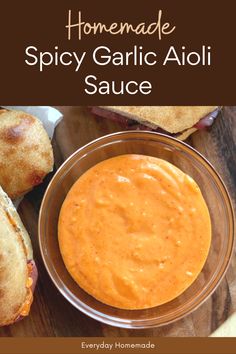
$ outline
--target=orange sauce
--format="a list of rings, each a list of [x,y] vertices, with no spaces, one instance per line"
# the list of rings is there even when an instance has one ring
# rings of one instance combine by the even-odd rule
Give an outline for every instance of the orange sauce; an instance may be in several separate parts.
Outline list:
[[[102,302],[118,308],[129,309],[141,309],[150,308],[170,301],[175,298],[188,288],[200,273],[208,255],[211,239],[211,224],[208,209],[198,186],[193,179],[171,164],[163,160],[142,155],[121,155],[104,161],[94,166],[81,176],[72,187],[65,199],[60,212],[58,233],[60,249],[66,268],[78,285],[91,295]]]

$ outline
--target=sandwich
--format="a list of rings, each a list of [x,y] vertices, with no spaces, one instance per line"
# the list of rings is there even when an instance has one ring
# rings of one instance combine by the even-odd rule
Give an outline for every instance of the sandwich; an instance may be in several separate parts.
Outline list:
[[[97,107],[91,107],[91,112],[96,115],[102,117],[107,118],[120,123],[125,129],[136,130],[149,130],[167,134],[184,141],[188,136],[199,129],[205,129],[212,125],[220,110],[220,107],[216,106],[99,106]]]
[[[33,299],[33,293],[37,278],[37,269],[33,260],[33,255],[31,243],[28,233],[23,225],[19,216],[11,201],[0,186],[0,326],[8,325],[13,323],[28,315]]]
[[[51,143],[47,134],[40,120],[33,116],[24,112],[19,111],[0,109],[0,185],[12,200],[23,195],[37,185],[42,182],[43,178],[53,169],[53,153]]]

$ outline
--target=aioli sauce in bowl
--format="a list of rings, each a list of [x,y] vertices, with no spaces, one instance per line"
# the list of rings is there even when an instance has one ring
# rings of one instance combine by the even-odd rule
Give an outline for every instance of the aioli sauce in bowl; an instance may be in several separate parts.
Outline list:
[[[211,224],[209,211],[199,188],[192,178],[168,162],[157,158],[141,155],[128,154],[108,159],[97,164],[82,175],[74,184],[65,199],[60,212],[58,228],[58,234],[60,250],[67,270],[80,287],[98,300],[114,307],[125,309],[142,309],[154,307],[170,301],[178,296],[192,284],[201,271],[208,255],[211,239]]]

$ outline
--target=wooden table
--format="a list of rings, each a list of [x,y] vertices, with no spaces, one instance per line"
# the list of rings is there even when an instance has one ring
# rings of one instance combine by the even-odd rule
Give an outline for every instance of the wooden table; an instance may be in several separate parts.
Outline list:
[[[35,258],[37,262],[39,273],[39,278],[35,294],[35,298],[30,316],[17,324],[0,329],[0,336],[207,336],[222,324],[236,308],[236,258],[235,249],[231,264],[225,277],[211,298],[192,314],[173,324],[159,328],[144,330],[129,330],[114,328],[100,323],[91,319],[77,310],[65,300],[52,283],[43,264],[39,250],[37,235],[37,228],[38,212],[43,194],[52,175],[25,197],[21,204],[19,209],[22,219],[32,238]],[[226,107],[209,132],[198,132],[192,135],[187,142],[193,146],[205,156],[212,163],[223,178],[232,198],[235,208],[236,200],[236,107]],[[77,149],[92,140],[109,133],[122,130],[119,124],[90,116],[87,109],[82,107],[56,107],[64,113],[64,118],[56,129],[53,141],[56,168]]]

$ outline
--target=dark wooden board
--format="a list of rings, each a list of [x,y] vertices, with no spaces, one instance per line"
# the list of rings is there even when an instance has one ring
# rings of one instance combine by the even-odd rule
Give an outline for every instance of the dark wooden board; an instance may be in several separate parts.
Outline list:
[[[36,188],[24,198],[19,208],[22,219],[32,238],[35,258],[39,269],[39,278],[35,293],[35,297],[30,316],[19,323],[0,329],[0,336],[208,336],[226,320],[236,309],[236,254],[234,249],[232,261],[225,277],[216,291],[202,306],[190,315],[170,325],[158,328],[145,330],[130,330],[120,329],[105,325],[91,319],[74,308],[65,300],[52,283],[46,271],[41,258],[37,237],[37,227],[38,213],[42,197],[52,174],[46,178],[43,184]],[[210,130],[198,132],[192,135],[187,142],[193,146],[205,156],[215,167],[222,177],[230,193],[235,208],[236,200],[236,106],[232,107],[225,107],[221,115]],[[56,129],[53,140],[53,145],[55,157],[55,170],[71,154],[80,147],[94,139],[109,133],[122,130],[119,124],[91,116],[85,107],[56,107],[64,114],[64,118]]]

